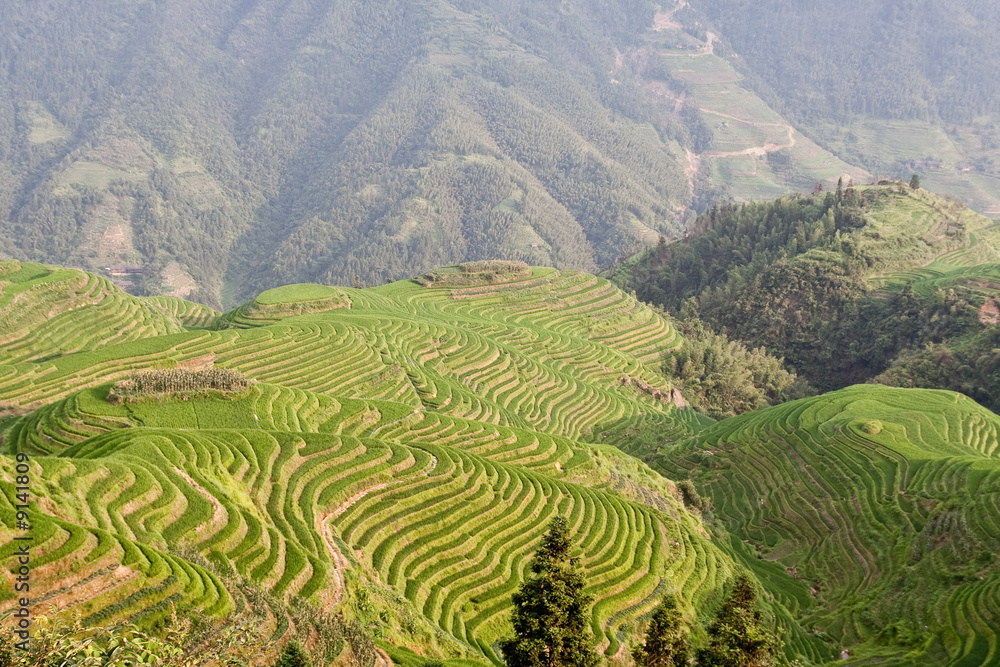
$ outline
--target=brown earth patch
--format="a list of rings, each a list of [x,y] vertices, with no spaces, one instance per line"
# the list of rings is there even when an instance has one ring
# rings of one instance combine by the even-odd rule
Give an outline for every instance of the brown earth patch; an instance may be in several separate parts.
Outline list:
[[[179,263],[175,261],[170,261],[161,273],[164,289],[164,295],[183,299],[187,297],[197,289],[198,285],[188,271]]]
[[[995,298],[989,298],[982,306],[979,311],[979,319],[980,323],[988,326],[1000,324],[1000,307]]]
[[[215,353],[208,353],[208,354],[182,361],[177,364],[178,369],[197,371],[208,370],[214,368],[214,362],[217,358]]]

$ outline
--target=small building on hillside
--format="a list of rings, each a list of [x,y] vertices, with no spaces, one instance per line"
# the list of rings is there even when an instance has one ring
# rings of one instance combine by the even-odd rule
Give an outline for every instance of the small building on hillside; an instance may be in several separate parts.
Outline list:
[[[105,267],[105,270],[110,276],[115,277],[138,276],[143,276],[143,265],[113,265]]]

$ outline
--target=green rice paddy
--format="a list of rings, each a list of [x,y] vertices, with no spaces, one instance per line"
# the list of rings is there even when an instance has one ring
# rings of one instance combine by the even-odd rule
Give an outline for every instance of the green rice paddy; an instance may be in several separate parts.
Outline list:
[[[173,298],[134,299],[87,273],[5,261],[0,267],[0,309],[13,333],[0,368],[0,402],[11,414],[0,425],[3,438],[0,556],[12,555],[15,520],[11,498],[15,451],[32,458],[38,613],[80,613],[88,624],[129,620],[151,627],[176,612],[221,617],[247,603],[232,581],[249,581],[286,604],[308,603],[369,622],[371,605],[386,612],[371,627],[402,650],[497,663],[496,640],[509,632],[510,599],[551,516],[568,516],[595,605],[590,620],[599,647],[609,658],[628,650],[664,592],[677,591],[697,637],[733,572],[747,568],[764,583],[790,659],[823,665],[849,645],[857,664],[990,664],[997,660],[996,479],[1000,418],[953,393],[860,387],[715,423],[671,402],[671,384],[659,371],[664,355],[683,342],[669,322],[601,278],[577,272],[535,268],[513,278],[445,287],[419,279],[366,289],[299,285],[272,291],[225,316]],[[252,380],[247,391],[229,396],[147,399],[115,406],[106,399],[112,384],[138,369],[235,368]],[[713,525],[684,507],[672,479],[690,479],[715,503]],[[630,434],[651,427],[663,437],[658,451],[631,443]],[[284,611],[275,606],[270,630],[277,640],[290,626]]]

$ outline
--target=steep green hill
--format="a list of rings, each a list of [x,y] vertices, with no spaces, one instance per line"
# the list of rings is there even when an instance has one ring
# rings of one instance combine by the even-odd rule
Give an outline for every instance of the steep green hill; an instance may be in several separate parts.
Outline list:
[[[266,289],[290,283],[381,284],[452,263],[501,257],[568,269],[595,271],[663,234],[677,235],[695,208],[727,188],[745,198],[866,174],[836,159],[802,136],[743,86],[722,57],[685,51],[697,43],[692,26],[663,26],[661,7],[648,0],[613,3],[579,0],[543,5],[525,0],[427,0],[366,3],[200,0],[180,8],[116,0],[98,0],[85,6],[60,0],[44,10],[13,4],[0,9],[0,257],[74,265],[96,272],[114,264],[143,265],[137,288],[147,295],[170,294],[230,308]]]
[[[950,392],[858,386],[722,421],[685,442],[661,449],[653,467],[676,479],[689,475],[711,500],[714,514],[730,533],[734,551],[741,554],[765,583],[775,577],[771,590],[790,607],[796,599],[806,601],[800,621],[851,651],[851,664],[910,665],[992,665],[999,660],[996,633],[1000,616],[1000,577],[996,557],[1000,542],[997,509],[1000,493],[1000,418],[962,396]],[[781,583],[784,573],[792,574],[795,585]]]
[[[61,355],[39,336],[36,351],[52,358],[0,365],[2,500],[0,554],[6,564],[17,549],[14,504],[15,452],[30,457],[34,613],[81,614],[86,625],[128,620],[161,630],[176,615],[223,619],[249,607],[258,611],[258,631],[271,644],[308,632],[297,619],[304,610],[337,615],[421,665],[420,655],[498,662],[496,640],[509,632],[510,599],[551,516],[568,516],[594,605],[590,622],[600,649],[612,663],[627,655],[664,592],[676,592],[697,642],[734,573],[748,569],[765,585],[765,613],[786,642],[782,661],[811,665],[833,663],[844,645],[862,660],[879,658],[894,664],[989,664],[995,657],[994,476],[1000,417],[951,393],[864,387],[780,405],[716,423],[689,407],[665,374],[670,359],[692,351],[671,321],[594,275],[506,263],[448,266],[408,281],[364,289],[297,284],[269,291],[223,317],[167,299],[142,301],[191,328]]]
[[[5,260],[0,262],[0,363],[6,364],[43,359],[85,350],[92,350],[127,341],[179,332],[184,330],[180,320],[189,321],[185,314],[162,309],[125,293],[103,278],[75,269]]]
[[[748,344],[765,346],[818,388],[832,389],[871,379],[903,358],[931,344],[963,345],[994,325],[979,312],[995,297],[990,278],[1000,257],[1000,231],[993,222],[953,201],[898,183],[860,187],[808,197],[788,196],[775,201],[717,207],[700,217],[695,230],[689,237],[636,256],[613,270],[612,279],[627,288],[633,286],[640,298],[671,310],[700,316],[708,324]],[[963,390],[970,377],[935,385],[915,379],[910,386],[933,386]],[[989,391],[975,396],[996,410],[1000,405],[1000,395]],[[987,354],[986,339],[982,339],[968,356]]]

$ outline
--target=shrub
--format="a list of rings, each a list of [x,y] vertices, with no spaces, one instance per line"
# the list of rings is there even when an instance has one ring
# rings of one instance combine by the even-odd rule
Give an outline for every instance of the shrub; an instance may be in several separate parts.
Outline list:
[[[883,427],[882,423],[878,420],[871,420],[861,423],[861,430],[866,433],[871,435],[875,435],[880,433]]]
[[[685,506],[700,511],[704,509],[706,504],[704,499],[699,494],[692,480],[682,480],[676,483],[677,488],[681,495],[681,499]]]

